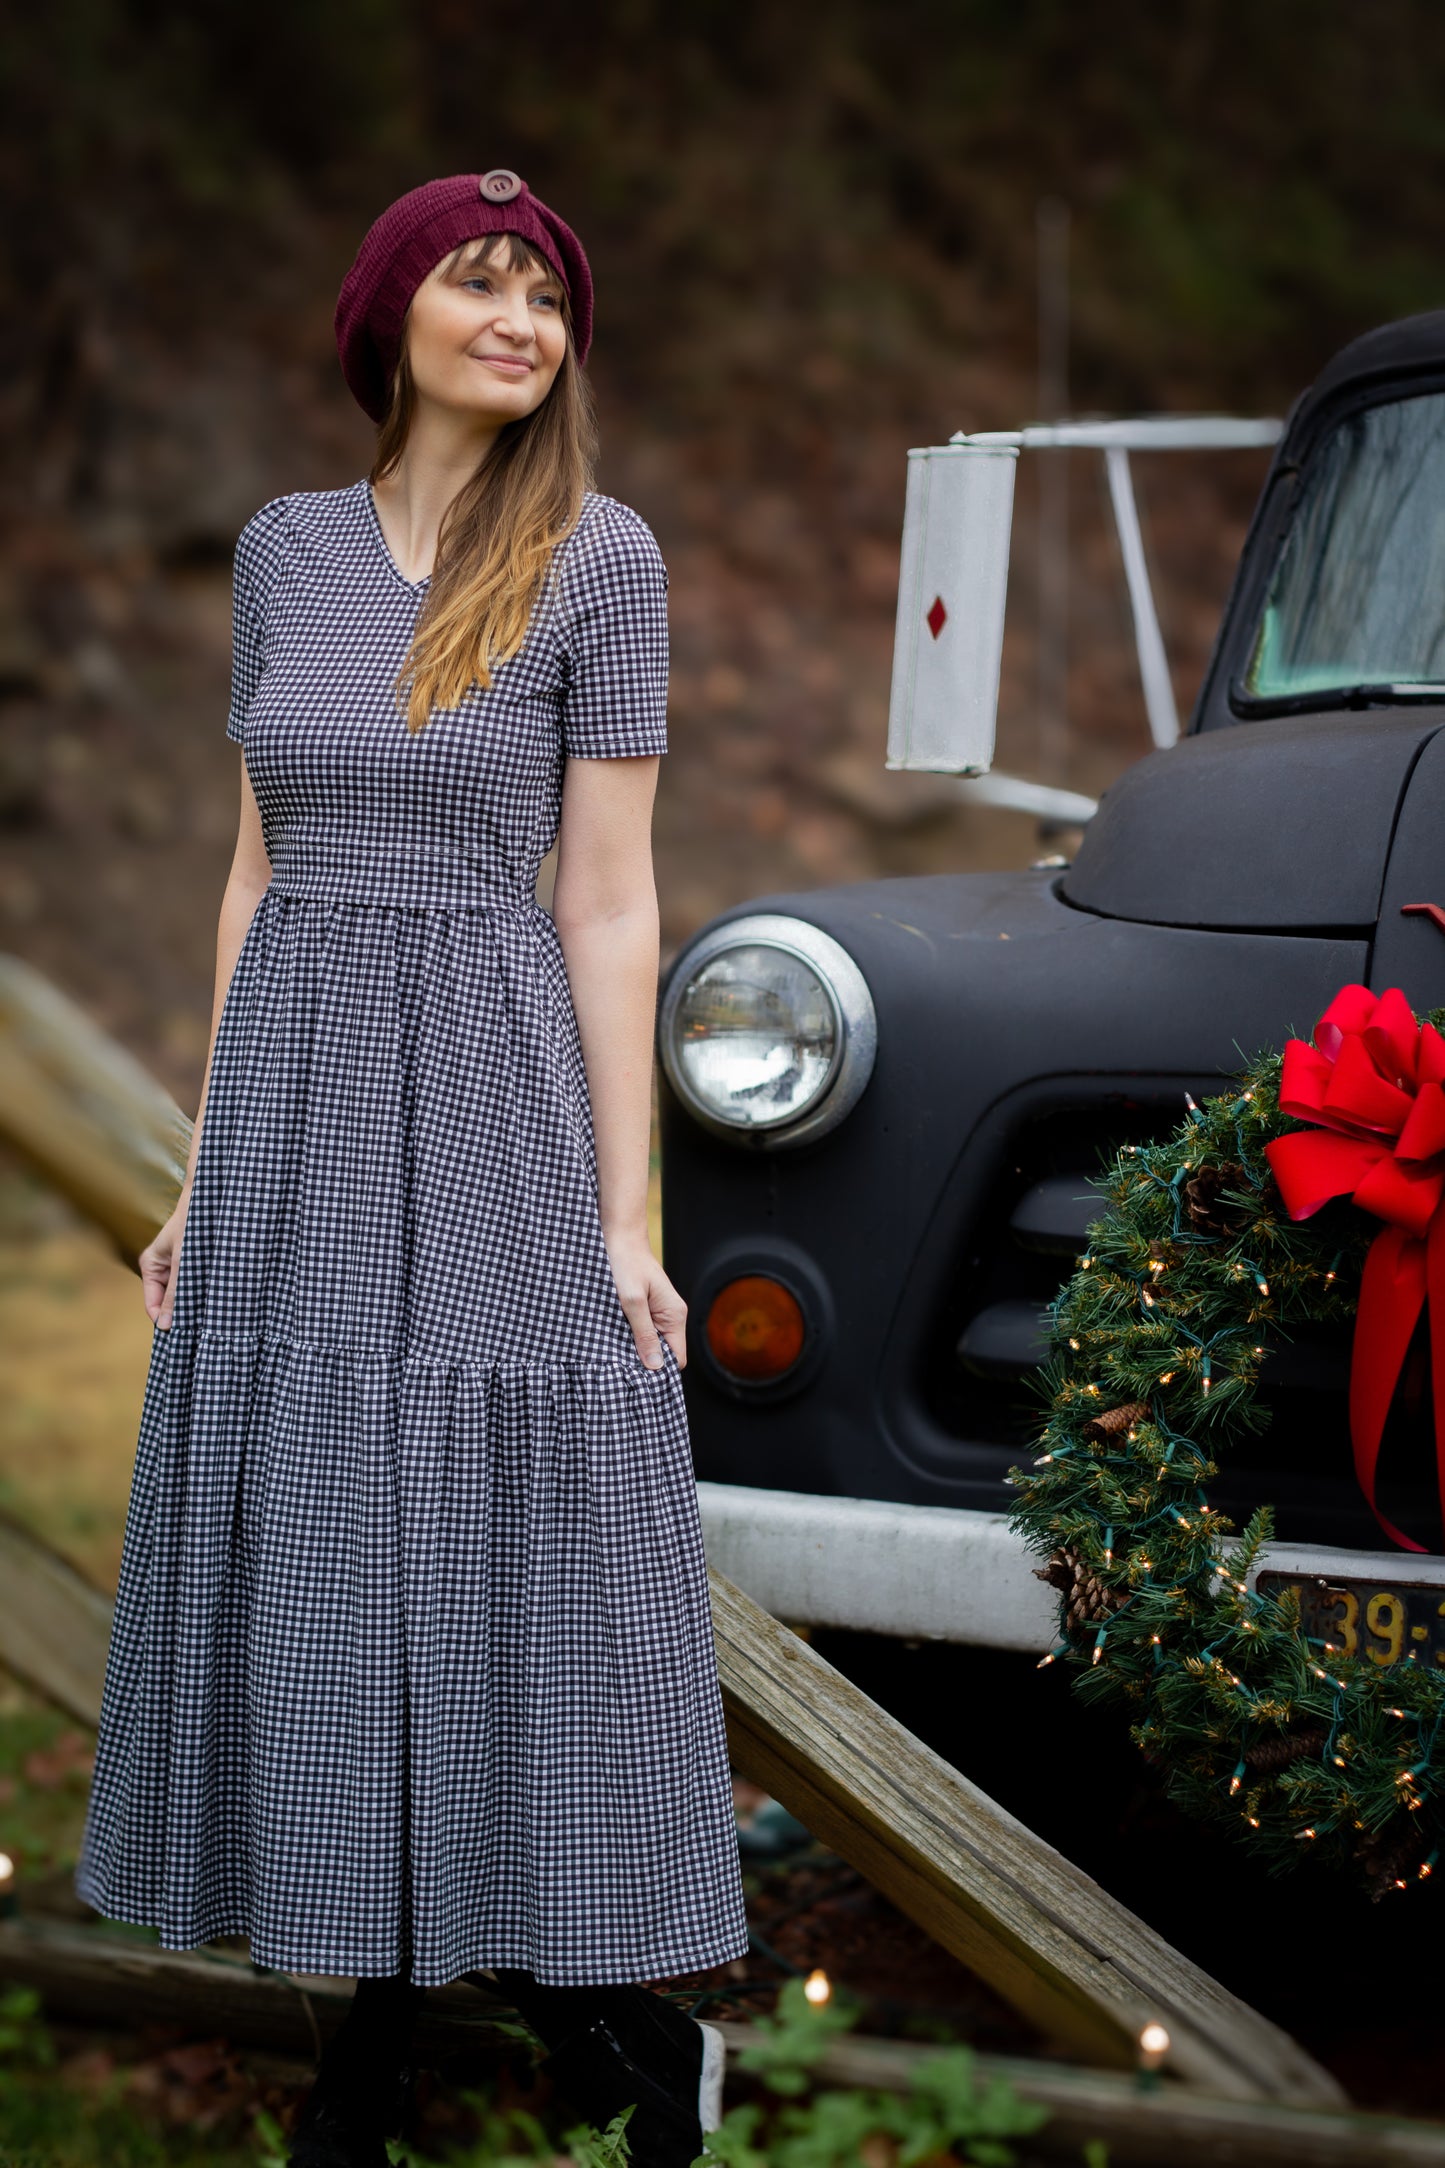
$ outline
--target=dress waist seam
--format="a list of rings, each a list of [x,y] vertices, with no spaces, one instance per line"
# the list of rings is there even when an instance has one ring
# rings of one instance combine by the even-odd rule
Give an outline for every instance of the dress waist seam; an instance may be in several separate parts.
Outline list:
[[[352,905],[369,909],[407,911],[447,911],[514,916],[551,916],[536,898],[518,899],[474,896],[462,892],[442,893],[417,891],[369,892],[341,881],[337,883],[273,876],[262,895],[328,905]]]

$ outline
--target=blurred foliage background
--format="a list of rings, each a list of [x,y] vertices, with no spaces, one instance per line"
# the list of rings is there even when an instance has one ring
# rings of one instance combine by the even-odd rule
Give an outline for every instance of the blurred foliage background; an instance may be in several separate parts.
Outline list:
[[[746,0],[470,7],[448,0],[51,0],[9,13],[0,34],[0,427],[0,944],[44,968],[195,1107],[209,1024],[215,917],[235,831],[238,753],[224,738],[231,547],[245,518],[278,491],[341,486],[366,471],[372,432],[341,386],[330,330],[336,288],[368,223],[398,192],[437,173],[512,165],[582,233],[598,282],[594,375],[604,424],[602,484],[652,521],[672,572],[673,708],[655,827],[665,953],[729,901],[843,879],[1026,862],[1041,846],[1023,815],[982,812],[950,781],[882,770],[906,447],[1039,418],[1038,205],[1053,200],[1070,214],[1068,409],[1282,411],[1336,346],[1374,323],[1442,300],[1445,16],[1430,0],[1377,0],[1368,10],[1307,0],[1176,0],[1171,9],[1085,0],[838,0],[822,9]],[[114,1571],[149,1334],[136,1283],[19,1168],[0,1162],[0,1325],[13,1367],[0,1436],[0,1491],[104,1578]],[[1096,462],[1070,455],[1069,738],[1048,779],[1094,791],[1147,746],[1124,594]],[[1238,455],[1138,462],[1138,484],[1182,706],[1191,700],[1265,462]],[[1035,481],[1023,463],[1000,728],[1000,765],[1038,773]]]

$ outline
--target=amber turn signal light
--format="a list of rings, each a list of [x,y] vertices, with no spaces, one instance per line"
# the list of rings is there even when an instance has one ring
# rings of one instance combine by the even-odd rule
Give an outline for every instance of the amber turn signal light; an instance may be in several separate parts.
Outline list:
[[[777,1280],[765,1275],[746,1275],[726,1283],[713,1298],[707,1314],[705,1330],[710,1353],[723,1371],[740,1381],[765,1382],[780,1377],[794,1365],[802,1352],[806,1326],[801,1308],[795,1296]]]

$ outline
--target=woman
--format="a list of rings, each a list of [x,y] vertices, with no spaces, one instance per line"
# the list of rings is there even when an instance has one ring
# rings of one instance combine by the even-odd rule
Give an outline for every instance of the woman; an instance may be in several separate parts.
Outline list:
[[[576,235],[511,172],[498,168],[416,188],[375,221],[340,292],[335,321],[344,379],[380,431],[369,480],[273,500],[246,525],[236,550],[231,738],[243,746],[240,835],[220,914],[212,1045],[180,1203],[140,1261],[154,1330],[77,1892],[102,1914],[154,1925],[169,1949],[245,1932],[256,1964],[359,1979],[293,2134],[294,2162],[381,2162],[404,2105],[408,2033],[425,1988],[485,1967],[541,2033],[563,2091],[595,2122],[630,2103],[633,2160],[687,2163],[718,2114],[721,2038],[639,1985],[735,1959],[748,1944],[682,1382],[685,1305],[649,1249],[645,1199],[658,928],[648,831],[659,755],[666,749],[667,573],[644,519],[592,487],[591,274]],[[540,860],[559,842],[551,913],[534,898]]]

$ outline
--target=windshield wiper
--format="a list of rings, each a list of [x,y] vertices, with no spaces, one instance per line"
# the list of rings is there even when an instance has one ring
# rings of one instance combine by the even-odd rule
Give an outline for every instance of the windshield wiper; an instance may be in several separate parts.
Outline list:
[[[1267,695],[1251,693],[1239,678],[1230,685],[1230,703],[1237,713],[1263,716],[1314,713],[1416,703],[1445,702],[1445,682],[1363,683],[1347,686],[1331,686],[1298,693]]]

